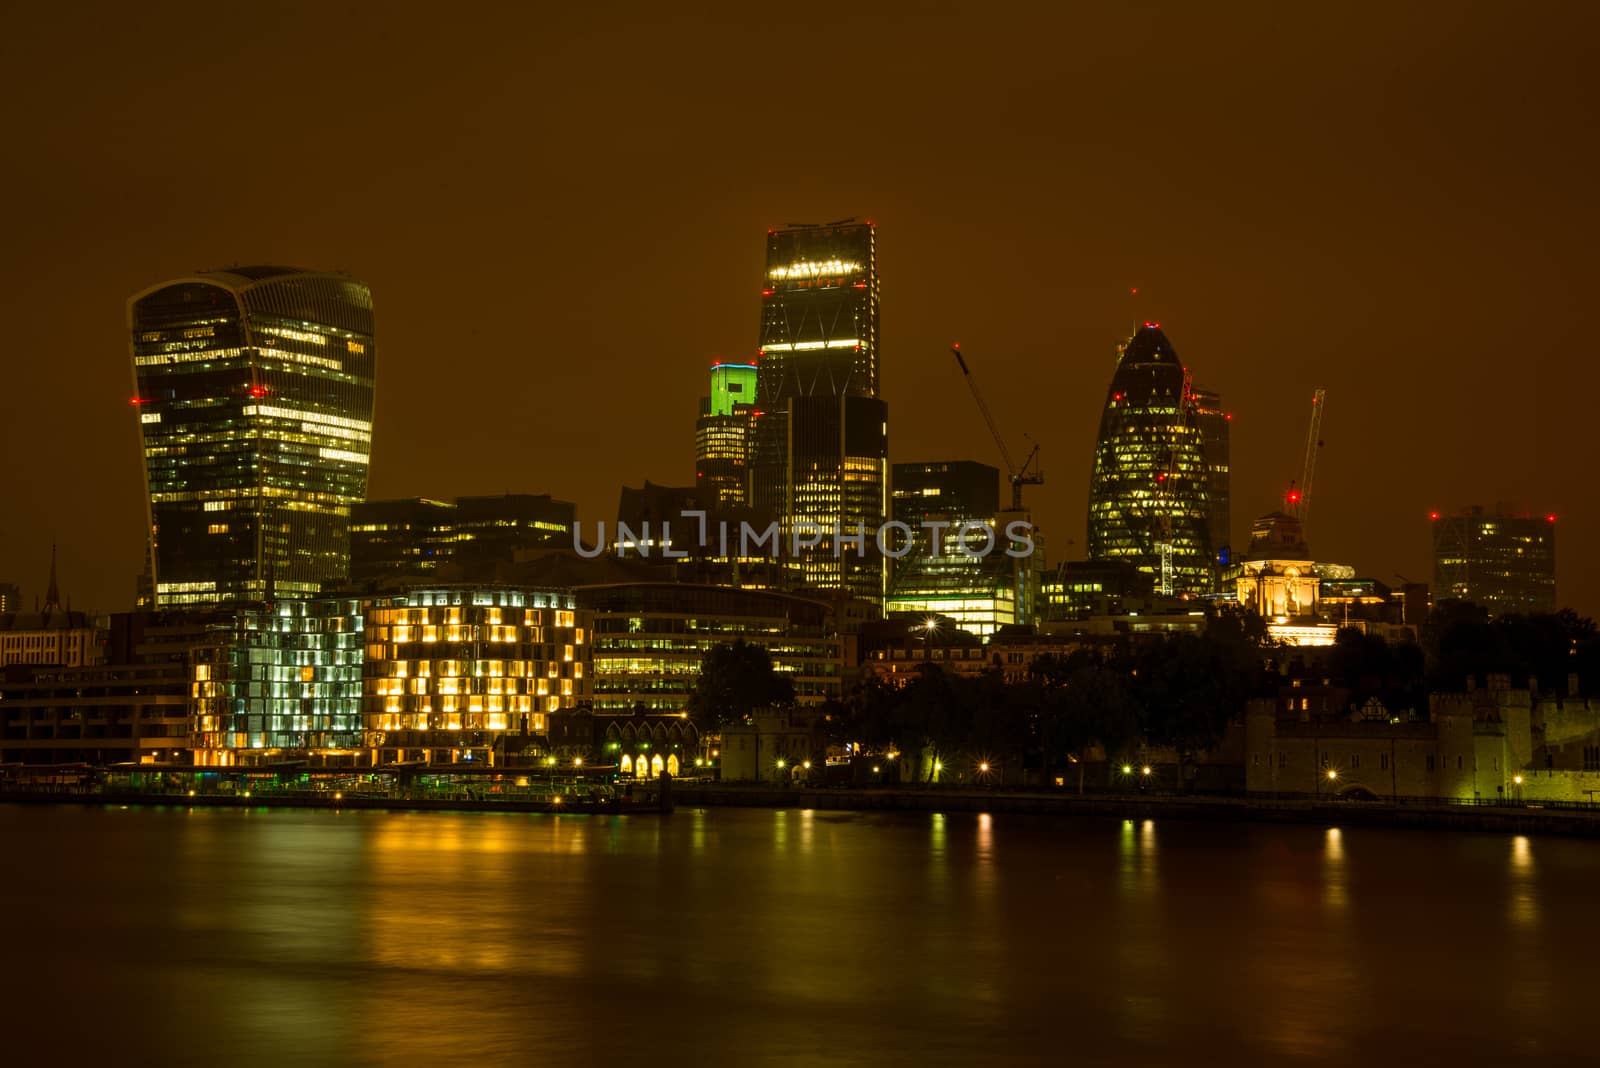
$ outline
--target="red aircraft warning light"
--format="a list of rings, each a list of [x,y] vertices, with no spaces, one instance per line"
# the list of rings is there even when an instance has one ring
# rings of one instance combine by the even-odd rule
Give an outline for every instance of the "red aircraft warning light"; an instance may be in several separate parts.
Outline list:
[[[1437,521],[1440,517],[1440,513],[1436,511],[1432,511],[1429,515],[1430,520]]]
[[[1548,514],[1546,517],[1546,522],[1554,524],[1557,520],[1557,516],[1554,514]]]
[[[267,395],[268,390],[264,386],[258,385],[252,385],[249,390],[250,396],[257,398],[261,398]]]

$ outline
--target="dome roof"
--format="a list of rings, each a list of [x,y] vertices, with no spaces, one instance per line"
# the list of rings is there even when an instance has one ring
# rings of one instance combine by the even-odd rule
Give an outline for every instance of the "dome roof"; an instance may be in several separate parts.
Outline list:
[[[1133,336],[1124,347],[1119,365],[1146,364],[1168,364],[1181,367],[1181,363],[1170,341],[1157,324],[1146,322]]]

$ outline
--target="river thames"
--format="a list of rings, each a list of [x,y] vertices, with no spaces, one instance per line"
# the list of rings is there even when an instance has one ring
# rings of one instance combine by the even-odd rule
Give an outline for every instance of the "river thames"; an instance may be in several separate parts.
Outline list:
[[[6,1041],[11,1052],[123,1063],[818,1063],[1196,1063],[1453,1064],[1592,1054],[1600,850],[1593,842],[1505,835],[1082,818],[681,809],[671,816],[574,816],[0,805]]]

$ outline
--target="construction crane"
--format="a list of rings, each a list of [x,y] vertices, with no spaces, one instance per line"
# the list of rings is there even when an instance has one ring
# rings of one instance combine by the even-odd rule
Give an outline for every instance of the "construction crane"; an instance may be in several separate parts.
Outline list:
[[[1035,442],[1020,467],[1016,465],[995,420],[983,398],[957,343],[952,346],[952,352],[1005,462],[1012,490],[1011,511],[1023,512],[1022,486],[1027,485],[1039,485],[1044,483],[1044,476],[1037,466],[1040,448]]]
[[[1327,389],[1318,387],[1315,391],[1312,401],[1312,412],[1301,479],[1296,487],[1292,485],[1289,499],[1295,510],[1295,515],[1300,520],[1302,538],[1306,537],[1309,520],[1314,475],[1318,453],[1323,443],[1320,435]]]
[[[1166,468],[1155,476],[1157,485],[1154,493],[1153,548],[1160,561],[1158,592],[1161,596],[1170,597],[1175,595],[1175,580],[1173,564],[1172,511],[1170,506],[1171,489],[1176,473],[1176,453],[1168,450]]]

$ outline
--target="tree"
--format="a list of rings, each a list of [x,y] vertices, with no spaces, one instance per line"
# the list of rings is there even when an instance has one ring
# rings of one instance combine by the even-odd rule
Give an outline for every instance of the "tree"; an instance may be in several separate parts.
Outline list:
[[[1569,674],[1579,674],[1580,682],[1589,688],[1599,683],[1600,663],[1596,656],[1600,649],[1594,622],[1568,609],[1554,614],[1508,615],[1489,620],[1483,608],[1469,602],[1444,601],[1432,612],[1423,637],[1428,652],[1428,681],[1436,691],[1462,690],[1470,678],[1481,681],[1486,674],[1505,674],[1519,688],[1535,677],[1542,692],[1564,692]]]
[[[690,698],[690,712],[701,731],[715,731],[732,724],[748,722],[757,709],[786,704],[793,700],[793,684],[787,676],[777,672],[768,653],[763,647],[739,640],[729,644],[718,644],[707,651],[702,660],[700,673]]]
[[[1426,717],[1427,704],[1421,649],[1409,642],[1392,644],[1380,637],[1363,633],[1357,628],[1347,627],[1339,630],[1328,660],[1328,675],[1338,684],[1351,690],[1351,702],[1362,708],[1374,696],[1392,713],[1411,711]]]

